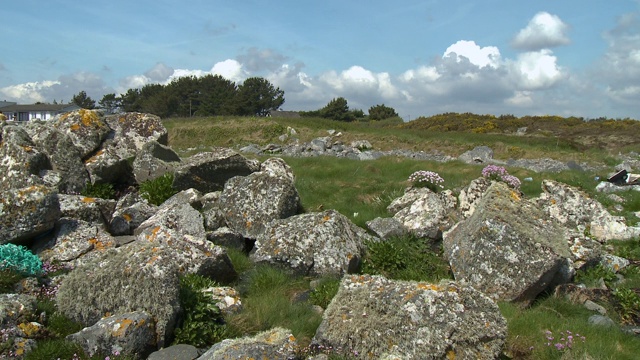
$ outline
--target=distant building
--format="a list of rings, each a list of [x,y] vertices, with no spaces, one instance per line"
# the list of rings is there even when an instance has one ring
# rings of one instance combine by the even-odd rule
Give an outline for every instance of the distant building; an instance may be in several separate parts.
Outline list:
[[[80,107],[75,104],[43,104],[45,103],[21,105],[14,102],[0,101],[0,112],[6,116],[8,120],[21,121],[32,121],[37,119],[42,120],[50,120],[56,115],[80,109]]]

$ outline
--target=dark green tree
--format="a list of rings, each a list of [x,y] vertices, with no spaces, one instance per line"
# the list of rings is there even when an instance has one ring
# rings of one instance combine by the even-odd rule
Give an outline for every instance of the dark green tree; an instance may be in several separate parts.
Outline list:
[[[342,97],[338,97],[331,100],[324,108],[320,109],[320,114],[323,118],[327,118],[335,120],[344,121],[352,121],[355,119],[355,115],[351,112],[349,110],[348,104],[346,99]]]
[[[199,79],[199,87],[200,91],[199,98],[199,102],[200,106],[196,115],[203,116],[208,116],[233,115],[236,110],[236,106],[235,102],[238,89],[235,83],[219,75],[207,75]]]
[[[101,100],[98,103],[106,112],[110,114],[114,113],[119,106],[120,104],[120,100],[116,95],[115,93],[108,93],[110,94],[105,94]]]
[[[383,120],[388,118],[397,117],[399,116],[393,108],[383,105],[378,105],[372,106],[369,110],[369,118],[372,120]]]
[[[265,116],[268,115],[270,111],[279,109],[284,102],[284,91],[274,87],[268,80],[260,77],[252,77],[247,79],[239,86],[236,98],[237,115]]]
[[[141,94],[140,89],[128,89],[128,91],[120,96],[120,104],[125,112],[138,112],[142,110],[141,106],[142,98]]]
[[[79,94],[74,95],[72,99],[72,103],[73,103],[84,109],[94,109],[95,107],[95,101],[87,95],[85,91],[84,90],[77,93]]]

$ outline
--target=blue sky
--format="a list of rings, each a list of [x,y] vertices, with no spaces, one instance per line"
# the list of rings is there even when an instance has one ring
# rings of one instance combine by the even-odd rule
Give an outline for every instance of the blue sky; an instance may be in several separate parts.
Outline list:
[[[22,103],[68,101],[82,89],[96,101],[107,93],[119,93],[151,83],[166,83],[177,77],[188,75],[220,74],[238,83],[251,76],[263,76],[285,92],[284,110],[312,110],[320,108],[336,97],[346,97],[350,107],[366,110],[378,103],[393,107],[405,120],[450,111],[496,114],[629,117],[640,119],[640,0],[526,1],[500,0],[469,1],[447,0],[393,1],[366,0],[280,1],[145,1],[3,0],[2,51],[0,58],[0,99]]]

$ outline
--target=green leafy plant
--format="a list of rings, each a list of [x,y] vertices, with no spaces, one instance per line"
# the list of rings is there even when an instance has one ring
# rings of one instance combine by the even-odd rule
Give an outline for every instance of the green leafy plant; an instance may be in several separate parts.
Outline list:
[[[0,246],[0,270],[4,270],[9,269],[26,276],[36,276],[42,274],[42,263],[39,258],[25,247],[12,244],[4,244]]]
[[[410,236],[404,236],[390,239],[385,241],[376,241],[367,242],[367,253],[364,258],[362,272],[370,274],[378,274],[393,279],[404,280],[427,281],[437,281],[447,278],[451,278],[450,269],[448,263],[444,260],[440,254],[431,249],[428,243],[421,239]]]
[[[174,343],[177,344],[189,344],[198,347],[204,347],[209,346],[226,338],[227,332],[221,312],[215,303],[212,297],[206,294],[201,290],[211,287],[215,287],[216,283],[211,279],[195,274],[188,274],[180,278],[180,299],[182,307],[184,311],[184,318],[181,326],[176,329]]]
[[[616,300],[618,312],[623,322],[634,323],[640,318],[640,296],[633,290],[629,288],[623,287],[619,287],[613,291],[613,295]]]
[[[598,264],[584,270],[580,270],[576,273],[575,280],[576,283],[583,283],[588,286],[595,286],[601,279],[609,286],[617,280],[615,273],[611,270],[600,264]]]
[[[140,192],[141,196],[152,204],[156,205],[160,205],[178,192],[172,187],[174,177],[172,173],[167,173],[155,179],[146,181],[140,184]]]
[[[88,197],[107,199],[115,199],[115,191],[113,185],[109,183],[97,183],[95,184],[87,183],[86,187],[81,191],[81,195]]]
[[[340,279],[334,278],[325,278],[321,279],[318,285],[312,290],[310,294],[309,299],[312,304],[317,305],[321,307],[326,309],[331,301],[335,296],[339,289],[340,283]]]
[[[0,293],[7,293],[11,292],[15,284],[19,282],[20,280],[24,278],[24,275],[12,269],[2,269],[0,272]]]

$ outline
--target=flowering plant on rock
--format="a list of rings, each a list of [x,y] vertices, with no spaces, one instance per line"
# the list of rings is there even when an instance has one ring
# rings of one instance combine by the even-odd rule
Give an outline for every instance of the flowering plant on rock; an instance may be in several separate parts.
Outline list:
[[[513,189],[520,190],[521,182],[516,176],[510,175],[504,167],[495,165],[487,165],[482,171],[482,176],[490,180],[501,181],[505,183]]]
[[[425,187],[429,189],[434,192],[444,188],[443,184],[444,180],[438,173],[431,171],[420,170],[413,173],[409,176],[408,181],[412,183],[412,186],[417,187]]]

